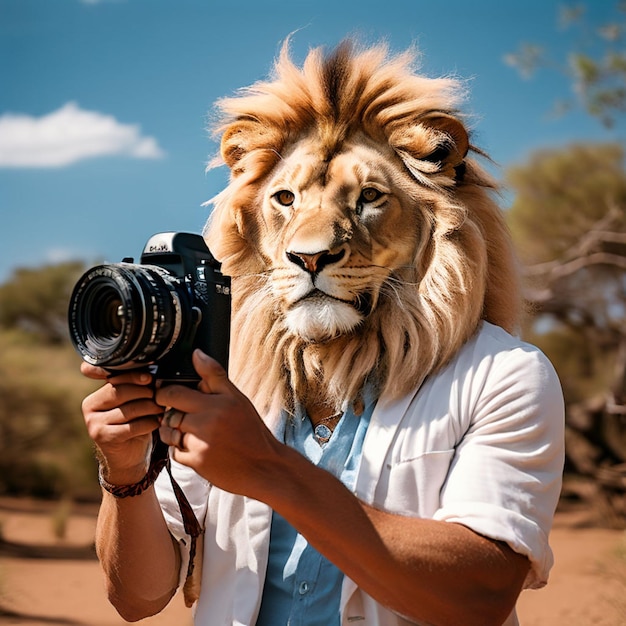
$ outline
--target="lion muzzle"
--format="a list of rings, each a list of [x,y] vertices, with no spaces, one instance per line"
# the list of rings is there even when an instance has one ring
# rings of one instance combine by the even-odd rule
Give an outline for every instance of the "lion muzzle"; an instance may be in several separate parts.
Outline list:
[[[346,253],[346,249],[342,249],[338,252],[333,254],[328,250],[314,253],[292,252],[287,251],[286,256],[291,262],[313,275],[319,273],[327,266],[340,262],[344,257]]]

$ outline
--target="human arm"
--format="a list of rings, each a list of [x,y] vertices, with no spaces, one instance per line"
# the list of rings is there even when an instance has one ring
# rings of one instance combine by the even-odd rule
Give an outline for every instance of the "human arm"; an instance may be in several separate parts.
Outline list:
[[[285,487],[278,474],[273,478],[285,489],[273,494],[274,505],[315,547],[332,561],[365,592],[387,608],[413,621],[424,624],[502,624],[512,610],[529,567],[529,560],[511,550],[506,544],[482,537],[463,525],[395,514],[376,509],[356,500],[343,486],[327,475],[309,476],[292,470],[297,479]]]
[[[134,621],[155,614],[167,605],[177,587],[180,555],[166,525],[152,485],[140,495],[119,499],[104,490],[96,530],[96,548],[105,576],[109,599],[125,620]],[[159,425],[158,415],[163,409],[154,402],[150,375],[144,372],[126,372],[110,378],[105,370],[82,363],[81,372],[90,378],[106,380],[104,385],[83,401],[83,412],[89,434],[96,444],[105,480],[113,485],[131,485],[141,480],[147,472],[147,460],[152,442],[152,433]]]
[[[333,476],[309,463],[304,457],[277,441],[267,430],[247,399],[236,390],[216,364],[201,360],[196,352],[194,362],[203,379],[200,388],[203,394],[175,386],[158,391],[158,403],[173,406],[186,413],[182,426],[186,451],[175,451],[175,459],[190,466],[218,487],[264,501],[290,521],[309,541],[367,593],[392,610],[420,623],[443,624],[502,623],[511,610],[528,568],[528,560],[514,554],[508,547],[480,536],[461,525],[389,514],[365,506]],[[177,441],[178,437],[162,426],[161,435],[167,441]]]

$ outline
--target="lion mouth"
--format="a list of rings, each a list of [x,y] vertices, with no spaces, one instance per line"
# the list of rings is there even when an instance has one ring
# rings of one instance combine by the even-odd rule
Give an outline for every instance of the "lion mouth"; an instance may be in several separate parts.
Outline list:
[[[333,296],[316,288],[292,303],[290,308],[296,307],[304,303],[318,304],[327,304],[329,301],[344,304],[350,306],[360,313],[362,316],[367,317],[372,311],[373,300],[372,295],[368,292],[364,292],[360,294],[353,300],[347,300]]]

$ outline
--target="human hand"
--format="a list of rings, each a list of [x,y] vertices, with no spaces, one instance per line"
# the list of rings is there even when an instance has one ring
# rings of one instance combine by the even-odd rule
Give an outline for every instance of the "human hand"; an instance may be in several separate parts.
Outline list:
[[[194,366],[201,379],[197,390],[178,385],[169,385],[158,390],[156,396],[158,404],[176,409],[171,418],[163,420],[160,430],[161,439],[167,444],[175,446],[173,456],[175,460],[192,468],[214,485],[231,492],[254,497],[263,482],[264,471],[281,445],[265,425],[249,399],[237,389],[229,379],[225,371],[216,361],[197,349],[192,356]]]
[[[112,375],[102,368],[83,362],[81,366],[81,373],[88,378],[106,381],[104,385],[84,399],[82,405],[83,414],[89,435],[96,444],[104,466],[105,477],[108,482],[117,485],[134,484],[143,478],[147,470],[148,455],[152,444],[152,433],[159,425],[159,418],[164,409],[154,402],[154,391],[151,385],[152,377],[148,372],[134,370],[122,371],[118,374]]]

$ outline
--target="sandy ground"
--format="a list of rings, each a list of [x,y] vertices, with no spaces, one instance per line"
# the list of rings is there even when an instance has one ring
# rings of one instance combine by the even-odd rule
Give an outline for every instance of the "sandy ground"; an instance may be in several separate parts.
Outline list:
[[[53,531],[54,505],[27,501],[2,499],[0,503],[0,521],[3,540],[30,547],[31,553],[0,546],[0,624],[14,624],[22,626],[119,626],[126,624],[109,604],[104,595],[102,577],[97,563],[84,548],[92,542],[97,506],[74,506],[68,522],[66,540],[55,539]],[[581,526],[581,515],[559,514],[551,538],[556,560],[549,585],[541,590],[523,592],[518,604],[521,626],[626,626],[626,535],[622,532]],[[191,616],[180,597],[176,597],[163,613],[139,623],[148,626],[192,626]],[[45,554],[45,549],[63,551],[58,554]]]

